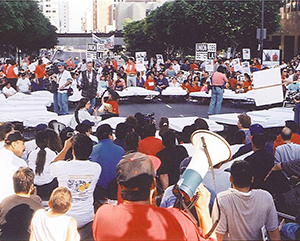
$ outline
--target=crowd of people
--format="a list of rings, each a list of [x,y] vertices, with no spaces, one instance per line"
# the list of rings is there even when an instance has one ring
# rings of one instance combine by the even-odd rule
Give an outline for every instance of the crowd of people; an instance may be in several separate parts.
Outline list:
[[[59,61],[47,67],[40,58],[32,72],[28,69],[34,60],[27,56],[18,69],[14,60],[10,60],[0,68],[0,79],[3,93],[8,97],[17,92],[28,94],[32,91],[48,90],[53,93],[55,112],[62,115],[68,114],[68,98],[73,87],[80,89],[83,98],[79,102],[68,127],[58,133],[54,130],[53,123],[36,125],[33,140],[26,140],[22,134],[24,128],[21,124],[0,123],[0,179],[3,186],[0,190],[0,240],[203,240],[207,238],[206,234],[211,233],[210,240],[258,240],[262,238],[262,228],[266,230],[271,240],[280,240],[280,233],[291,239],[300,240],[299,202],[300,193],[298,184],[300,149],[299,123],[286,120],[286,125],[273,143],[269,141],[267,133],[261,125],[251,122],[251,118],[245,113],[238,116],[237,131],[229,140],[232,153],[232,162],[228,163],[218,163],[204,176],[193,203],[185,203],[189,208],[178,208],[179,197],[173,190],[188,166],[194,153],[191,137],[196,130],[210,130],[205,120],[198,118],[195,123],[184,127],[181,134],[170,129],[168,118],[164,117],[159,121],[158,130],[152,120],[140,113],[127,117],[125,122],[117,125],[115,130],[108,124],[99,125],[93,134],[92,127],[99,120],[95,109],[96,99],[100,98],[104,109],[112,116],[119,116],[117,92],[131,86],[136,86],[160,92],[167,87],[183,88],[190,92],[211,90],[212,96],[208,114],[220,113],[224,88],[232,89],[238,94],[252,89],[252,75],[235,72],[230,60],[224,62],[221,58],[216,60],[214,73],[207,72],[203,63],[188,60],[181,64],[175,59],[158,64],[152,57],[146,71],[137,72],[133,58],[129,58],[124,66],[118,66],[114,59],[109,59],[101,66],[89,61],[70,58],[66,61]],[[281,67],[282,81],[288,84],[286,90],[299,90],[299,77],[298,64],[300,57]],[[279,223],[277,210],[297,217],[296,222]],[[258,59],[251,62],[251,72],[262,70]],[[109,98],[105,103],[104,94],[107,90]],[[217,223],[216,229],[210,232],[213,223]]]
[[[286,125],[273,143],[268,139],[268,135],[262,126],[251,122],[251,118],[245,113],[238,115],[237,130],[232,137],[227,136],[233,156],[229,163],[220,162],[207,172],[197,190],[193,204],[186,203],[188,208],[179,208],[180,197],[174,189],[187,168],[195,151],[190,137],[197,131],[209,131],[209,127],[204,119],[198,117],[192,125],[186,125],[180,133],[170,129],[168,118],[162,117],[156,130],[156,123],[137,112],[134,116],[129,116],[113,130],[109,124],[103,124],[98,127],[95,133],[91,132],[93,124],[89,119],[82,120],[76,125],[75,130],[63,130],[58,134],[53,128],[53,123],[48,125],[40,124],[35,127],[34,138],[29,141],[22,136],[22,125],[5,122],[0,124],[0,180],[3,185],[0,191],[0,240],[171,240],[202,240],[206,239],[229,240],[261,240],[263,227],[271,240],[281,240],[280,234],[294,240],[299,240],[300,223],[279,221],[276,210],[298,217],[300,194],[297,178],[300,167],[299,161],[300,137],[297,133],[297,124],[293,121],[286,121]],[[217,224],[216,229],[210,232],[213,222]],[[89,104],[84,111],[88,112]],[[210,233],[210,239],[205,235]]]

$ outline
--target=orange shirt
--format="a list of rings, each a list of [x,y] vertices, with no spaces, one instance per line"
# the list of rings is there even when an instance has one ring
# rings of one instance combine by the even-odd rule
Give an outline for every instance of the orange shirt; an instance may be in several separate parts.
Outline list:
[[[37,76],[38,79],[43,78],[44,78],[45,74],[45,65],[43,64],[41,65],[37,65],[36,68],[35,72],[34,72]]]
[[[161,140],[157,138],[154,137],[156,136],[149,136],[139,141],[138,148],[138,152],[141,152],[147,155],[151,155],[155,156],[157,152],[158,152],[163,149],[163,145]]]
[[[6,70],[6,76],[8,79],[12,79],[17,78],[17,76],[14,71],[15,65],[9,65]]]
[[[112,107],[112,112],[119,115],[118,102],[117,100],[108,100],[104,103],[110,104]]]
[[[155,88],[155,80],[151,79],[147,79],[145,83],[144,82],[144,87],[148,90],[154,90]]]

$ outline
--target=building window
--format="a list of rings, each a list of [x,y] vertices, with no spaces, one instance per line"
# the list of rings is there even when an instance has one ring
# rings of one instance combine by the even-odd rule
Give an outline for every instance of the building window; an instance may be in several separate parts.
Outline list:
[[[51,11],[54,13],[56,13],[56,10]]]
[[[51,5],[46,5],[46,7],[51,7]]]

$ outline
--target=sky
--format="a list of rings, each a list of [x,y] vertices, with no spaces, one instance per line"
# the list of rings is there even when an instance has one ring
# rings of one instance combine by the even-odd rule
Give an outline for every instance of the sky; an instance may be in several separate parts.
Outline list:
[[[84,13],[89,7],[91,10],[92,6],[92,0],[68,0],[69,4],[70,23],[70,32],[80,32],[81,26],[81,17],[84,16]]]

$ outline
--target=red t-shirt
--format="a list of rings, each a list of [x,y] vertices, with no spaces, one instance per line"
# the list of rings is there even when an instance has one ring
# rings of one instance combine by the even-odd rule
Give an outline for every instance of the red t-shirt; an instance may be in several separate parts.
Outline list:
[[[148,90],[154,90],[155,88],[155,80],[151,79],[147,79],[145,83],[144,82],[144,87]]]
[[[104,103],[110,104],[112,107],[112,112],[113,112],[119,115],[118,105],[118,101],[116,100],[108,100]]]
[[[117,240],[136,240],[134,241],[157,240],[163,241],[166,240],[188,240],[186,241],[205,240],[201,236],[203,233],[202,229],[195,224],[186,213],[175,208],[162,208],[149,205],[133,204],[125,204],[115,205],[103,204],[97,211],[94,217],[93,226],[93,235],[95,240],[104,240],[108,241]]]
[[[163,149],[163,145],[161,140],[153,136],[149,136],[139,141],[138,150],[138,152],[141,152],[148,155],[153,155],[155,156],[157,152],[158,152]]]
[[[44,78],[45,74],[45,65],[37,65],[34,73],[36,74],[38,79],[43,78]]]
[[[276,148],[277,147],[281,145],[286,144],[282,139],[281,135],[279,134],[274,142],[273,147],[273,154],[275,154],[275,150]],[[292,136],[291,141],[295,144],[299,144],[300,146],[300,136],[297,134],[296,133],[292,133]]]

